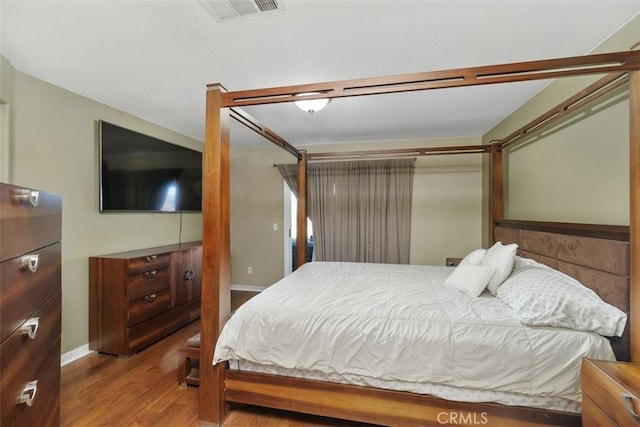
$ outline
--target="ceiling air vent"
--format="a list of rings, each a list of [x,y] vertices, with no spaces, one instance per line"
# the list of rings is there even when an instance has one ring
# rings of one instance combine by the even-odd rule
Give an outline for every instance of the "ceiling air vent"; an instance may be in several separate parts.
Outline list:
[[[280,0],[211,0],[207,1],[203,0],[201,2],[205,7],[214,17],[218,22],[226,22],[237,19],[247,17],[268,13],[280,12],[284,10]]]

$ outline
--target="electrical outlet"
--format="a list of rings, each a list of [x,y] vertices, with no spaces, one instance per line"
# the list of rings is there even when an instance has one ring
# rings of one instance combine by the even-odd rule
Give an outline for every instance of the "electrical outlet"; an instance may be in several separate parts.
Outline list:
[[[273,231],[277,231],[278,229],[278,223],[273,223]]]
[[[247,270],[248,274],[252,274],[253,272],[253,270],[251,266],[249,266]]]

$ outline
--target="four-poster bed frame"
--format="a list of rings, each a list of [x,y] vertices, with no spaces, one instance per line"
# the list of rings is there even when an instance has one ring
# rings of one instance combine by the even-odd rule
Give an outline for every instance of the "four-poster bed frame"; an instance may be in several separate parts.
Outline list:
[[[544,424],[571,425],[580,423],[580,416],[558,412],[490,404],[455,402],[416,394],[260,374],[227,371],[224,364],[211,365],[216,337],[230,313],[230,190],[229,123],[232,117],[295,156],[298,162],[298,239],[306,240],[306,162],[328,158],[433,155],[463,153],[489,153],[491,166],[489,216],[492,241],[496,222],[504,217],[502,156],[505,148],[593,100],[628,82],[630,94],[630,173],[629,280],[630,293],[629,326],[631,341],[631,360],[640,363],[640,316],[631,315],[640,311],[640,51],[623,52],[441,71],[233,92],[227,92],[218,84],[209,85],[207,93],[204,168],[203,221],[203,265],[201,341],[200,421],[220,424],[228,410],[228,402],[240,402],[348,419],[384,424],[420,424],[437,423],[437,413],[450,412],[477,414],[486,413],[492,425],[539,425]],[[592,74],[607,74],[598,81],[502,140],[479,146],[424,148],[412,150],[377,150],[373,152],[311,153],[297,149],[241,109],[242,106],[287,102],[301,99],[334,98],[522,81]],[[297,245],[297,259],[300,264],[306,259],[306,245]],[[598,237],[603,228],[595,226],[590,235]],[[576,227],[564,224],[567,232]]]

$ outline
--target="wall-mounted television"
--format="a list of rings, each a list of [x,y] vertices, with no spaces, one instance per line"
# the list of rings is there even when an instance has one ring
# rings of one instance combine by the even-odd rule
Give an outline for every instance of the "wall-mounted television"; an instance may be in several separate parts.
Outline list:
[[[100,144],[100,212],[195,212],[202,210],[202,153],[198,151],[171,143],[100,120],[99,124]]]

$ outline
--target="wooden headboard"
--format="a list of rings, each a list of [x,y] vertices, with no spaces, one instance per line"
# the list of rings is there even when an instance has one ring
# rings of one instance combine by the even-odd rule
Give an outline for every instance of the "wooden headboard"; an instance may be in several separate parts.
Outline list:
[[[605,301],[627,313],[628,319],[623,338],[611,338],[612,346],[618,360],[630,361],[630,286],[629,227],[528,221],[510,220],[495,220],[494,241],[518,244],[518,255],[538,261],[575,278],[594,291]]]

